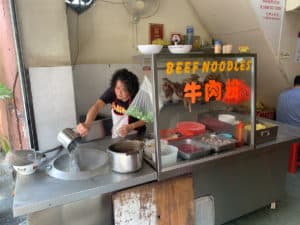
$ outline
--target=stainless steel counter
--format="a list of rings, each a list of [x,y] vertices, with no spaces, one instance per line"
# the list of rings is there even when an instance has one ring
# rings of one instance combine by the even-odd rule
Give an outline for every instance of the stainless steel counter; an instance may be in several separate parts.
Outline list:
[[[156,171],[146,163],[144,162],[143,167],[139,172],[128,174],[119,174],[110,171],[103,175],[86,180],[76,181],[67,181],[56,179],[51,177],[43,170],[39,170],[34,174],[30,176],[18,176],[16,183],[16,194],[14,199],[13,208],[14,216],[18,216],[28,214],[50,208],[56,206],[60,206],[77,201],[99,196],[105,193],[109,193],[137,185],[158,180]],[[208,178],[219,171],[217,167],[222,171],[232,167],[237,164],[239,165],[253,160],[253,165],[243,167],[243,171],[247,173],[256,166],[259,160],[275,161],[280,164],[282,168],[278,172],[282,173],[282,179],[277,182],[278,178],[274,179],[280,187],[284,185],[284,176],[287,165],[287,158],[289,151],[289,144],[300,140],[300,128],[294,127],[279,123],[279,127],[277,139],[263,144],[258,145],[256,149],[245,147],[191,161],[186,165],[182,162],[173,167],[168,168],[161,173],[164,178],[177,176],[187,173],[193,173],[196,179],[195,182],[201,180],[201,186],[195,188],[195,196],[206,193],[215,187],[215,183]],[[100,141],[92,142],[83,144],[84,147],[104,150],[113,142],[109,137]],[[234,179],[236,184],[240,182],[245,174],[238,174]],[[204,183],[208,187],[204,192],[200,191]],[[220,190],[216,195],[225,195],[224,190]],[[273,156],[276,151],[283,155],[273,157]],[[232,175],[222,174],[219,178],[226,176],[232,177]],[[198,175],[205,170],[205,176]],[[262,180],[269,176],[267,173]],[[242,171],[240,168],[233,171]],[[279,168],[277,164],[274,168]],[[261,188],[259,186],[257,193]],[[218,198],[216,198],[217,203],[218,205]],[[265,162],[261,164],[267,165]]]
[[[156,171],[145,162],[144,162],[141,170],[134,173],[124,174],[120,174],[113,172],[109,168],[105,174],[90,179],[77,181],[68,181],[56,179],[49,176],[44,169],[39,169],[34,174],[27,176],[17,175],[15,194],[13,205],[13,212],[14,216],[19,216],[32,213],[52,207],[58,206],[92,197],[96,197],[106,193],[112,192],[133,186],[157,180],[157,176]],[[83,147],[105,150],[112,142],[112,138],[108,137],[99,141],[82,144]]]

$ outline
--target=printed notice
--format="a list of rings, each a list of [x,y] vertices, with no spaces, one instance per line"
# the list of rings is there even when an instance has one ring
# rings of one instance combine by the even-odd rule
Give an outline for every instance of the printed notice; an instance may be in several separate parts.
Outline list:
[[[279,41],[281,29],[281,25],[283,22],[284,8],[285,4],[285,0],[251,0],[251,2],[256,13],[258,19],[266,37],[270,43],[274,52],[274,54],[277,54],[279,46]]]
[[[298,34],[296,48],[295,59],[296,63],[300,63],[300,31]]]

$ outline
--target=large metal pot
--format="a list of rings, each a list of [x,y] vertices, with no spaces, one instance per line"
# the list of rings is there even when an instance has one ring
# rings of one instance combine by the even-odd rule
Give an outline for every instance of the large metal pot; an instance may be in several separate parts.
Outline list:
[[[110,159],[112,170],[119,173],[127,173],[134,172],[142,168],[144,144],[142,141],[134,140],[125,140],[113,144],[109,146],[107,151]]]

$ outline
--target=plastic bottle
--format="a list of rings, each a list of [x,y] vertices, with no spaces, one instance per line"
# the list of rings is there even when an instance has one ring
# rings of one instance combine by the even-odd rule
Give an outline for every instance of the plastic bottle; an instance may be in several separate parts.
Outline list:
[[[236,124],[235,131],[235,137],[237,141],[237,145],[236,143],[237,147],[238,147],[242,146],[244,143],[244,123],[241,121],[240,121]]]
[[[188,25],[186,29],[186,38],[185,43],[188,45],[193,45],[193,40],[194,30],[193,26],[189,25]]]
[[[214,43],[214,53],[216,54],[220,54],[222,49],[222,44],[220,40],[215,40]]]

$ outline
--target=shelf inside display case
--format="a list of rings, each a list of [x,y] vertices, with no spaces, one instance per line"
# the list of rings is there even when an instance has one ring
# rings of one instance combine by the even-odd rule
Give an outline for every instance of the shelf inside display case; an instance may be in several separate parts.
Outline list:
[[[180,173],[188,170],[192,167],[202,162],[211,160],[217,157],[222,157],[226,154],[235,154],[237,151],[254,146],[254,131],[247,133],[247,144],[240,140],[236,140],[236,126],[238,122],[254,124],[255,118],[255,93],[255,78],[256,58],[256,54],[213,54],[193,53],[186,54],[169,54],[163,53],[152,56],[152,68],[153,98],[155,101],[155,119],[156,139],[163,139],[168,141],[170,145],[178,146],[178,156],[176,164],[170,166],[158,165],[161,161],[161,152],[160,145],[156,146],[156,153],[160,159],[157,163],[158,173],[175,170]],[[200,124],[205,128],[198,132],[191,132],[195,124]],[[186,134],[177,125],[186,123]],[[157,102],[162,102],[163,106],[159,107]]]

